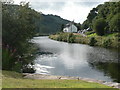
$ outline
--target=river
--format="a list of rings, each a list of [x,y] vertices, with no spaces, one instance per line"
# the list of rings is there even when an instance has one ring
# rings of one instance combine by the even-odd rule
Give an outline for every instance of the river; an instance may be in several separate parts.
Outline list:
[[[39,48],[39,51],[34,62],[34,66],[36,70],[36,73],[41,74],[59,75],[68,76],[73,76],[77,77],[90,78],[99,80],[110,81],[119,82],[120,71],[118,70],[120,65],[120,63],[118,63],[118,54],[119,54],[117,50],[101,48],[102,47],[92,47],[88,45],[80,44],[74,44],[52,40],[45,36],[46,37],[34,37],[32,40],[32,42],[36,44]]]

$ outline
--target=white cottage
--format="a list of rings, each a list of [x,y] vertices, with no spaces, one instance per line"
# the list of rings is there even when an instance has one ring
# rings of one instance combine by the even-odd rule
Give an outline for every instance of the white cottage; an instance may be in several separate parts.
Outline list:
[[[71,23],[66,24],[64,30],[63,28],[63,32],[77,32],[77,28],[74,24],[74,22],[69,22]]]

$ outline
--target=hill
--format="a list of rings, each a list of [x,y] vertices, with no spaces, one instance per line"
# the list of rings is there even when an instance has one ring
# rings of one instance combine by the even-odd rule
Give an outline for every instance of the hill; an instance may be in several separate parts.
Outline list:
[[[71,21],[69,21],[64,19],[59,16],[50,14],[49,15],[41,14],[40,17],[39,21],[38,19],[38,24],[36,25],[40,28],[37,29],[37,33],[42,34],[52,34],[60,31],[61,29],[62,24],[66,24],[67,23]]]

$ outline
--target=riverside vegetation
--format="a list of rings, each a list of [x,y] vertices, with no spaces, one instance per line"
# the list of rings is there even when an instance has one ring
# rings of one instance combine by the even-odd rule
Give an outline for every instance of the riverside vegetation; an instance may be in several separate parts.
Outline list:
[[[120,42],[118,42],[118,38],[119,40],[118,35],[120,34],[116,33],[103,36],[99,36],[95,34],[91,34],[86,36],[83,36],[79,34],[69,33],[57,33],[59,34],[51,35],[50,34],[49,38],[59,41],[62,41],[70,43],[74,43],[87,44],[91,46],[100,46],[108,48],[119,48],[120,44]]]

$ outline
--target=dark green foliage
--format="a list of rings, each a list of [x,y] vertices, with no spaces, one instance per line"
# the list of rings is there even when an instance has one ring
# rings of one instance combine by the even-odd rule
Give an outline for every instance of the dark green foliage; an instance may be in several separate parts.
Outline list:
[[[103,46],[109,48],[107,47],[111,47],[112,42],[110,38],[106,39],[103,41]]]
[[[99,4],[99,7],[95,8],[94,7],[91,11],[90,9],[90,12],[87,17],[87,19],[83,22],[82,27],[82,29],[85,29],[90,28],[92,31],[93,24],[92,26],[92,22],[94,19],[98,14],[97,11],[98,13],[98,9],[100,6]]]
[[[113,25],[114,23],[114,27],[118,27],[118,26],[117,22],[118,24],[117,20],[120,18],[117,16],[116,17],[116,13],[118,15],[119,12],[120,14],[120,9],[119,5],[120,7],[120,2],[107,2],[105,3],[99,8],[97,18],[102,18],[107,22],[107,26],[105,27],[106,29],[107,34],[108,33],[117,32],[119,31],[114,31],[113,29]]]
[[[94,37],[91,37],[89,41],[89,45],[91,46],[95,46],[95,45],[97,41]]]
[[[40,22],[36,25],[40,27],[36,30],[38,32],[36,33],[47,34],[50,35],[48,34],[53,34],[61,31],[61,27],[64,23],[64,25],[68,23],[69,21],[61,18],[61,17],[54,15],[47,15],[41,14],[39,19],[35,21],[39,21]],[[62,26],[62,28],[63,28],[63,27]]]
[[[117,14],[111,19],[109,23],[111,33],[112,32],[120,32],[120,13]]]
[[[93,26],[96,33],[96,34],[101,36],[105,34],[105,31],[106,23],[104,19],[100,18],[101,19],[98,19],[95,21]]]
[[[91,22],[92,24],[92,20],[97,16],[97,11],[98,9],[97,8],[93,8],[88,15],[87,18],[90,24]]]
[[[36,20],[39,16],[39,13],[38,13],[34,10],[30,8],[29,7],[29,3],[27,3],[23,5],[4,4],[2,4],[2,32],[2,39],[3,49],[2,57],[3,55],[2,62],[2,69],[12,70],[19,71],[21,70],[23,66],[29,64],[32,60],[26,58],[30,57],[32,58],[33,51],[36,50],[33,47],[33,45],[29,43],[30,39],[34,37],[32,36],[35,36],[35,29],[37,28],[35,22],[35,18]]]
[[[77,30],[81,30],[82,28],[80,23],[74,23],[77,28]]]
[[[118,2],[106,2],[103,4],[98,5],[97,7],[92,9],[88,15],[86,20],[84,21],[82,25],[82,29],[87,29],[88,27],[92,29],[93,30],[94,30],[94,26],[95,22],[96,21],[102,18],[103,18],[106,23],[106,26],[103,28],[105,29],[100,32],[104,31],[103,32],[103,33],[99,34],[97,35],[103,35],[105,33],[106,34],[114,33],[115,32],[119,32],[120,28],[120,19],[119,21],[120,15],[120,1]],[[104,27],[104,24],[103,25]]]
[[[2,69],[6,70],[10,70],[11,68],[12,67],[13,67],[15,63],[14,64],[15,61],[13,56],[14,54],[10,52],[8,48],[6,48],[4,49],[3,47],[2,52],[2,59],[5,59],[3,60],[2,61]]]
[[[65,27],[65,25],[63,23],[61,26],[61,32],[63,32],[63,30]]]
[[[81,28],[83,29],[81,30],[89,28],[89,24],[88,20],[85,20],[83,23]]]

